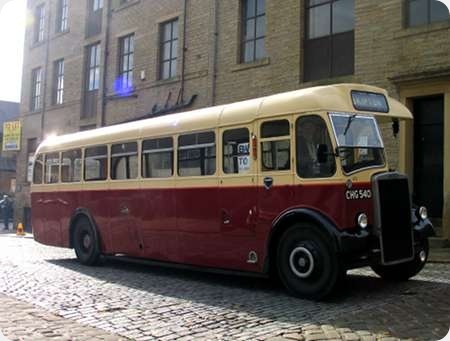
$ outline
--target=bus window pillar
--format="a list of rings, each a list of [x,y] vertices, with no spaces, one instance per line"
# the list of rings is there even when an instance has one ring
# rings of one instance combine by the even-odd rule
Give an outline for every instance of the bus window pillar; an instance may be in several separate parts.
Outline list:
[[[443,231],[443,237],[450,241],[450,91],[447,91],[444,96],[444,186],[443,190],[444,194],[442,227]]]

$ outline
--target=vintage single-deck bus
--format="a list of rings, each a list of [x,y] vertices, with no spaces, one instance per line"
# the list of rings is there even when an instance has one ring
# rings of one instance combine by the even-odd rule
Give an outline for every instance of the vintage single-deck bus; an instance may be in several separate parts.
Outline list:
[[[408,109],[379,88],[355,84],[340,84],[306,89],[225,105],[122,124],[46,139],[36,151],[32,189],[32,223],[35,239],[43,244],[73,248],[82,264],[95,264],[102,255],[123,255],[163,262],[261,275],[276,274],[291,293],[300,297],[321,298],[329,294],[349,269],[370,265],[377,274],[386,279],[404,280],[416,275],[423,267],[428,257],[428,237],[434,232],[424,207],[412,208],[407,177],[389,169],[378,122],[389,122],[398,127],[397,120],[413,118]]]

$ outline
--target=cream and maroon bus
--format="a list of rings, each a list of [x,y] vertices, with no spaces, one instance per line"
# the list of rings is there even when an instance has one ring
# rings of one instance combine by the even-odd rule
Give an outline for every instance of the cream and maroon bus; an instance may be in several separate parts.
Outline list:
[[[81,263],[92,266],[104,255],[119,255],[168,263],[241,273],[278,276],[292,294],[303,297],[321,298],[331,293],[348,269],[369,266],[384,279],[404,280],[416,275],[423,267],[428,257],[428,238],[434,232],[424,207],[413,208],[407,177],[389,169],[378,123],[389,122],[395,129],[399,120],[412,120],[411,112],[380,88],[356,84],[340,84],[299,90],[241,102],[132,122],[45,139],[36,151],[32,189],[32,223],[35,239],[44,244],[74,249]]]

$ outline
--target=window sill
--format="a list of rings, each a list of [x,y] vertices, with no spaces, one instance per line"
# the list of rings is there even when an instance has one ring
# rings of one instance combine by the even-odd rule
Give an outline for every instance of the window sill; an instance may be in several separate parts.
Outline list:
[[[180,77],[178,76],[173,77],[168,79],[164,79],[156,80],[154,84],[153,83],[153,87],[156,87],[161,86],[168,85],[180,82]]]
[[[132,89],[130,92],[122,95],[118,94],[111,94],[106,96],[107,100],[117,100],[124,99],[137,98],[138,96],[138,92],[137,94],[136,89]]]
[[[137,4],[140,3],[140,0],[131,0],[131,1],[124,3],[113,9],[113,12],[119,12]]]
[[[399,39],[417,35],[424,34],[432,33],[438,31],[446,30],[450,28],[450,20],[445,20],[447,21],[442,21],[424,25],[412,27],[406,27],[402,30],[399,31],[395,33],[394,38],[395,39]]]
[[[351,75],[338,76],[308,81],[300,80],[300,84],[302,84],[302,86],[309,87],[327,85],[335,84],[340,83],[355,83],[355,75],[353,74],[349,74]]]
[[[242,63],[237,65],[231,69],[231,72],[237,72],[255,68],[257,68],[269,65],[270,63],[270,58],[268,57],[266,57],[252,62],[246,63]]]
[[[67,30],[59,32],[55,32],[54,37],[53,35],[52,39],[56,39],[69,33],[70,33],[70,29],[67,29]]]
[[[34,49],[45,45],[46,40],[44,39],[43,41],[35,42],[34,42],[30,45],[30,49]]]

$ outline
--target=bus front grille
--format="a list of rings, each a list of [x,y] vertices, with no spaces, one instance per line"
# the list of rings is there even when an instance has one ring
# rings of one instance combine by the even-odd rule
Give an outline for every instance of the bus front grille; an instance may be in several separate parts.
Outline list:
[[[396,173],[386,173],[374,176],[373,181],[375,217],[375,233],[379,236],[381,251],[381,262],[386,265],[400,263],[412,260],[414,256],[413,235],[411,217],[411,207],[408,183],[407,177]]]

